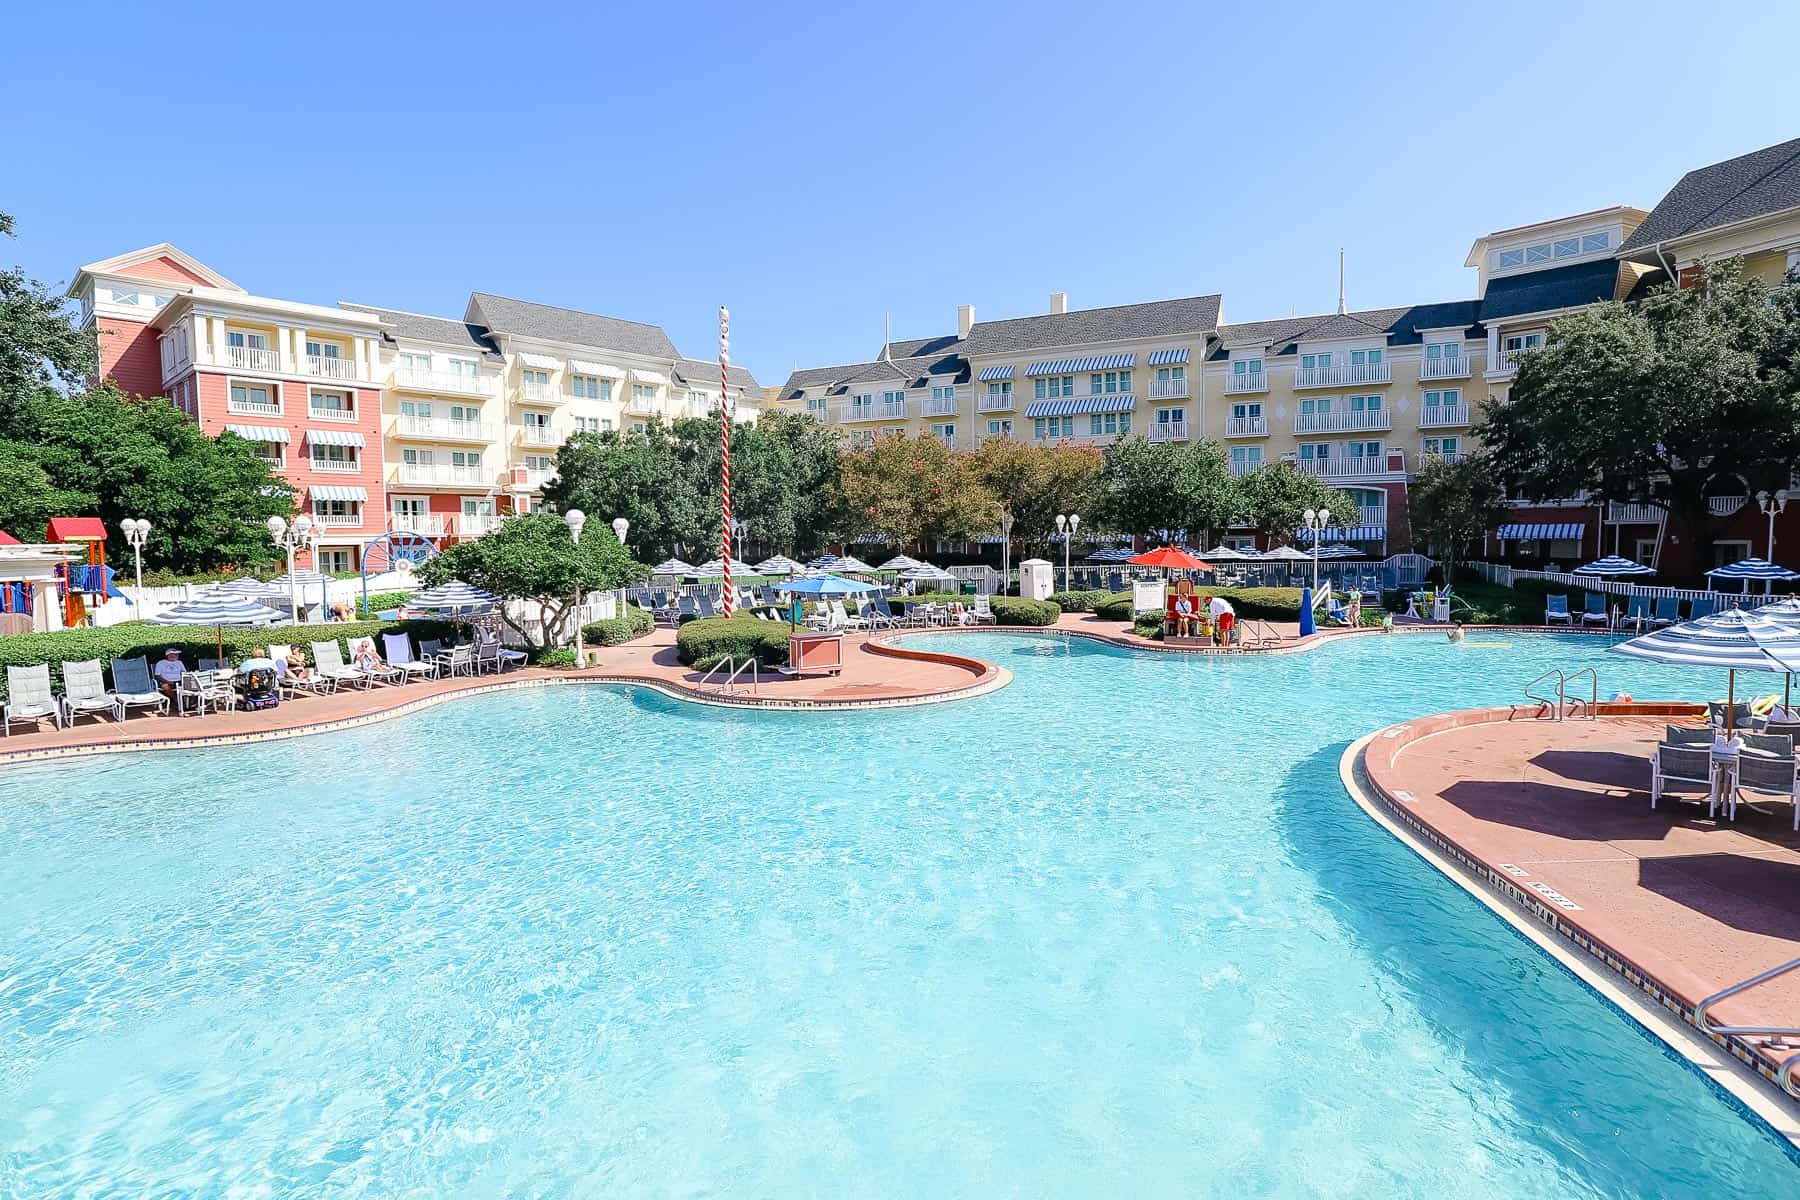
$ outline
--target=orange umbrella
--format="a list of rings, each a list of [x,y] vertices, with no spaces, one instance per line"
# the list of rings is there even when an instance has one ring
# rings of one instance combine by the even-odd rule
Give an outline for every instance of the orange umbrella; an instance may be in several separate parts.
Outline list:
[[[1165,546],[1128,558],[1129,563],[1173,570],[1212,570],[1211,565],[1181,549],[1171,546]]]

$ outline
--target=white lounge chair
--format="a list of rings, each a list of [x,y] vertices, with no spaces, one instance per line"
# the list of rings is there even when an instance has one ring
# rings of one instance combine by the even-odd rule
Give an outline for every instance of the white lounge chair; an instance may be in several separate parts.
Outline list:
[[[383,643],[387,653],[387,666],[405,674],[409,678],[431,678],[437,676],[439,669],[437,663],[424,661],[415,657],[410,637],[404,632],[383,634]]]
[[[63,664],[64,687],[63,700],[65,722],[72,727],[79,716],[84,714],[93,716],[110,715],[116,721],[124,720],[124,706],[119,697],[106,689],[101,663],[97,660],[68,661]]]
[[[347,684],[369,688],[372,684],[372,679],[368,674],[344,662],[339,643],[334,640],[309,643],[316,672],[337,684]]]
[[[844,604],[841,600],[834,599],[829,602],[830,619],[827,628],[846,628],[854,630],[866,629],[870,623],[859,615],[853,616],[847,613]]]
[[[7,670],[8,698],[4,706],[0,706],[0,731],[9,737],[11,723],[30,724],[35,730],[46,717],[59,729],[64,725],[63,711],[53,695],[47,663],[28,666],[9,666]]]
[[[136,707],[153,708],[165,715],[169,708],[168,698],[156,687],[151,677],[147,660],[140,657],[132,659],[112,659],[111,666],[113,681],[113,694],[119,699],[121,716],[128,715],[130,709]]]
[[[362,671],[370,677],[371,681],[391,685],[397,685],[406,681],[407,673],[382,660],[380,655],[375,649],[373,637],[357,638],[352,651],[353,655],[352,668]],[[355,661],[359,651],[366,644],[373,658],[373,666],[358,666]]]
[[[992,610],[990,596],[979,594],[974,597],[972,613],[974,620],[978,623],[984,623],[997,624],[997,619]]]
[[[293,648],[288,644],[270,644],[268,648],[276,667],[278,688],[291,698],[299,694],[324,695],[335,691],[335,682],[315,672],[304,678],[295,678],[291,674],[286,662]]]
[[[503,647],[497,638],[487,635],[478,635],[475,658],[477,674],[490,668],[499,674],[509,667],[519,667],[525,665],[529,656],[524,652]]]

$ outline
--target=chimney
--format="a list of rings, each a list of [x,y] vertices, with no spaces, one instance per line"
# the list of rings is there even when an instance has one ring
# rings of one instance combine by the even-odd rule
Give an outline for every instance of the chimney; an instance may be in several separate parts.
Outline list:
[[[975,319],[975,308],[972,304],[958,305],[957,312],[958,334],[959,338],[966,338],[969,334]]]
[[[1067,292],[1058,291],[1051,293],[1049,312],[1053,315],[1062,315],[1067,313]]]

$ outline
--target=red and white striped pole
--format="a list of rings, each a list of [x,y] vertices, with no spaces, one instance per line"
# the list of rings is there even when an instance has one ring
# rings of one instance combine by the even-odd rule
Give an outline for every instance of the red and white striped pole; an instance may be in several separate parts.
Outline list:
[[[723,608],[725,617],[733,616],[735,608],[731,569],[733,542],[731,492],[731,458],[732,411],[729,387],[729,310],[722,304],[719,309],[719,360],[721,389],[722,487],[721,494],[722,514]]]

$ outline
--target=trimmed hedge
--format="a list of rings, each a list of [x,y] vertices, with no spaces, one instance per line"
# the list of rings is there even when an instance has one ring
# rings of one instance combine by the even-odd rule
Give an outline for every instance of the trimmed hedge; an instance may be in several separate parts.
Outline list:
[[[1056,603],[1061,611],[1066,613],[1094,611],[1095,606],[1110,599],[1113,594],[1103,589],[1055,592],[1050,598],[1051,602]]]
[[[1130,592],[1115,594],[1109,594],[1107,599],[1097,602],[1091,610],[1102,619],[1109,620],[1129,621],[1133,619],[1133,598]]]
[[[654,627],[654,616],[648,611],[635,605],[626,604],[623,616],[595,621],[583,627],[582,633],[585,644],[591,646],[614,646],[623,644],[649,634]]]
[[[1162,640],[1164,633],[1164,622],[1161,614],[1155,613],[1148,613],[1137,616],[1133,621],[1133,630],[1137,635],[1154,640]]]
[[[100,660],[104,668],[112,658],[147,657],[153,666],[168,646],[177,648],[190,668],[197,667],[199,659],[218,656],[220,635],[213,626],[153,626],[138,621],[102,628],[82,628],[0,637],[0,667],[49,663],[54,687],[61,688],[61,663],[68,661]],[[253,656],[255,650],[272,642],[299,645],[310,660],[309,641],[338,640],[348,659],[348,641],[404,630],[415,639],[448,637],[455,630],[455,624],[437,619],[402,622],[368,621],[297,626],[273,626],[261,629],[223,629],[225,659],[234,664]],[[5,671],[0,669],[0,698],[5,696]]]
[[[574,649],[558,647],[539,651],[533,660],[534,665],[550,668],[574,668],[577,664]]]
[[[688,622],[679,629],[676,640],[679,660],[686,665],[708,669],[726,658],[742,659],[753,655],[764,666],[780,665],[787,661],[789,627],[785,622],[770,622],[747,615],[729,617],[703,618]]]
[[[989,602],[997,624],[1002,625],[1041,627],[1054,625],[1063,610],[1053,601],[1030,600],[1016,597],[993,596]]]

